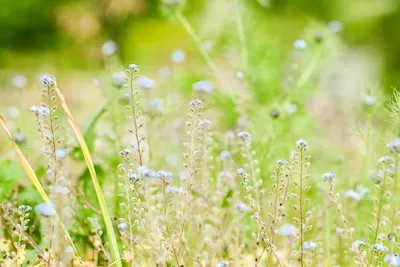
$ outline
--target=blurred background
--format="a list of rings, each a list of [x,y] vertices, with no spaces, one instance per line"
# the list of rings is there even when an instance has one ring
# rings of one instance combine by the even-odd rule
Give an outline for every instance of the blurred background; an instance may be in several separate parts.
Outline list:
[[[200,79],[212,79],[197,48],[183,26],[165,8],[161,0],[20,0],[16,1],[0,0],[0,111],[13,119],[14,106],[22,110],[20,121],[25,122],[24,111],[29,111],[30,106],[40,102],[38,77],[44,73],[55,74],[61,87],[65,92],[73,110],[80,112],[79,120],[84,122],[99,106],[104,95],[97,87],[105,76],[110,84],[118,83],[118,72],[130,63],[139,64],[142,73],[158,82],[158,96],[162,96],[162,91],[169,92],[177,90],[190,94],[193,82]],[[322,80],[318,82],[318,89],[338,92],[335,101],[350,102],[372,89],[388,94],[397,86],[400,72],[400,0],[239,0],[240,7],[249,54],[248,67],[245,72],[248,78],[248,86],[260,103],[274,104],[280,91],[292,87],[287,81],[294,61],[298,71],[303,69],[294,50],[295,41],[305,39],[310,52],[309,56],[300,55],[305,63],[314,60],[312,55],[322,44],[324,64],[316,65]],[[219,66],[221,70],[239,71],[240,64],[230,64],[229,60],[240,54],[240,41],[237,34],[235,0],[188,0],[184,2],[183,13],[201,38],[206,48],[217,63],[225,61]],[[108,50],[116,54],[118,63],[110,65],[105,56]],[[177,75],[172,83],[164,84],[159,81],[173,72]],[[315,106],[311,103],[309,108],[316,114],[324,112],[324,107]],[[178,64],[175,57],[184,56],[184,64]],[[333,101],[330,94],[325,101]],[[27,113],[28,119],[32,121],[31,114]]]
[[[10,85],[10,73],[32,74],[32,70],[38,71],[53,68],[66,70],[70,69],[93,70],[102,68],[103,64],[101,46],[106,40],[114,40],[119,46],[119,52],[122,62],[133,62],[155,65],[168,61],[171,50],[178,48],[186,50],[190,54],[192,47],[190,39],[179,24],[168,18],[160,7],[160,0],[22,0],[16,1],[0,0],[1,5],[0,14],[0,46],[1,88]],[[398,0],[243,0],[243,6],[247,11],[244,21],[255,20],[260,24],[252,26],[268,30],[264,37],[272,36],[284,44],[291,45],[294,39],[299,38],[311,20],[327,23],[333,20],[341,21],[344,26],[342,34],[343,41],[348,45],[357,46],[359,51],[367,51],[368,60],[374,60],[382,76],[380,82],[385,86],[396,86],[400,67],[400,13]],[[187,0],[184,12],[199,30],[217,35],[223,30],[224,24],[232,15],[230,8],[218,8],[218,3],[230,1],[210,0]],[[219,46],[228,40],[219,39]]]

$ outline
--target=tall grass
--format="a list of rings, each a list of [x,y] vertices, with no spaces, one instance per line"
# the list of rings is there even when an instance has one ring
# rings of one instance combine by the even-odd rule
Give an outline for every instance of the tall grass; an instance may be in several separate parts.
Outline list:
[[[171,17],[184,29],[203,62],[199,67],[190,68],[184,51],[176,49],[169,66],[156,81],[146,76],[153,73],[140,71],[138,65],[130,64],[123,70],[119,62],[116,43],[109,41],[102,47],[107,72],[100,80],[98,89],[107,96],[83,132],[77,121],[82,121],[79,110],[71,112],[66,91],[61,91],[53,76],[42,76],[42,103],[31,107],[41,140],[28,139],[23,143],[1,115],[0,122],[11,145],[5,154],[8,160],[0,160],[0,175],[17,177],[11,184],[5,182],[0,205],[0,265],[7,266],[333,266],[400,266],[398,231],[398,156],[400,152],[397,116],[400,98],[369,95],[345,107],[348,113],[338,119],[335,111],[341,103],[323,102],[334,94],[323,89],[334,66],[332,60],[341,41],[337,31],[331,32],[325,25],[311,26],[310,31],[324,33],[316,38],[306,33],[289,47],[283,46],[270,51],[274,46],[262,37],[255,27],[241,1],[223,7],[231,9],[233,18],[215,42],[227,42],[231,47],[224,49],[216,45],[214,51],[204,44],[208,36],[191,23],[178,2],[172,1],[164,5]],[[352,139],[344,141],[334,134],[341,131],[349,133]],[[26,173],[28,180],[13,167],[20,165]],[[9,125],[19,124],[12,116],[8,116]]]

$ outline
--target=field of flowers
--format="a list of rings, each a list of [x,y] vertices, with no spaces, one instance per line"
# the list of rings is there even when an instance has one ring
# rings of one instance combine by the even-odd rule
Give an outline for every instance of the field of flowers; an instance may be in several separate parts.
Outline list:
[[[177,1],[167,1],[163,7],[167,17],[179,25],[190,41],[191,54],[180,48],[170,50],[168,63],[161,66],[138,65],[134,62],[120,63],[118,43],[111,40],[104,42],[97,52],[104,57],[104,70],[96,74],[41,73],[33,85],[22,75],[12,76],[12,87],[0,91],[0,202],[0,266],[217,266],[302,266],[400,266],[400,244],[397,239],[400,228],[400,159],[400,119],[400,94],[394,89],[392,94],[387,94],[377,86],[357,83],[377,74],[354,67],[353,55],[340,40],[345,25],[335,19],[327,24],[313,21],[296,40],[281,41],[265,28],[253,28],[257,23],[248,16],[240,1],[236,0],[228,6],[231,16],[224,28],[224,38],[212,39],[213,28],[199,30],[188,20]]]

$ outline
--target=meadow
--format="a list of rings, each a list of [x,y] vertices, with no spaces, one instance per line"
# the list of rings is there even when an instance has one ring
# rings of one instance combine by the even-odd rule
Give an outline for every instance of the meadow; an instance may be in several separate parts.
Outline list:
[[[377,74],[372,63],[347,48],[340,38],[345,25],[336,19],[325,24],[312,19],[294,40],[279,31],[295,21],[277,27],[280,19],[271,17],[266,25],[259,16],[249,16],[238,0],[222,8],[230,9],[228,19],[213,28],[198,28],[185,15],[178,1],[167,1],[163,7],[165,16],[179,26],[187,37],[186,50],[176,47],[161,56],[168,60],[162,65],[120,62],[118,43],[107,39],[96,52],[103,58],[104,67],[101,71],[41,73],[28,86],[24,76],[15,75],[11,85],[0,92],[1,130],[0,139],[0,266],[217,266],[336,266],[400,266],[400,244],[397,240],[400,224],[399,211],[400,95],[394,87],[389,94],[373,81]]]

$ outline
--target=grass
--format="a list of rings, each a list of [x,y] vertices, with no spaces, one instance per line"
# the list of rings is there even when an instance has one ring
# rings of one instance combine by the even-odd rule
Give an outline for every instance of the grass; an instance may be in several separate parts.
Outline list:
[[[254,26],[254,21],[247,21],[248,15],[236,0],[231,10],[234,17],[223,29],[212,50],[205,46],[206,33],[200,34],[179,7],[172,7],[169,13],[174,22],[181,26],[199,55],[192,66],[187,53],[184,62],[171,62],[156,81],[148,77],[156,76],[133,63],[121,68],[116,47],[104,53],[105,71],[93,92],[83,97],[63,89],[64,80],[58,81],[51,75],[41,76],[41,104],[32,106],[32,117],[24,109],[16,113],[13,108],[0,118],[8,142],[1,142],[0,174],[4,177],[3,189],[0,193],[0,265],[6,266],[308,266],[400,266],[399,247],[396,233],[399,226],[398,169],[400,148],[397,113],[400,99],[397,93],[389,98],[376,89],[354,97],[349,89],[346,96],[356,100],[352,102],[341,101],[330,78],[335,72],[334,58],[342,52],[339,33],[330,31],[323,25],[314,22],[295,45],[288,46],[281,40],[264,40],[260,34],[266,25]],[[77,121],[84,121],[79,105],[70,105],[74,99],[84,102],[95,94],[102,96],[93,108],[94,112],[82,128]],[[39,132],[26,137],[35,123]],[[323,32],[323,38],[314,38],[315,32]],[[262,16],[255,14],[255,21],[262,22]],[[89,85],[75,90],[90,90]],[[21,166],[28,179],[22,174],[17,166]]]

